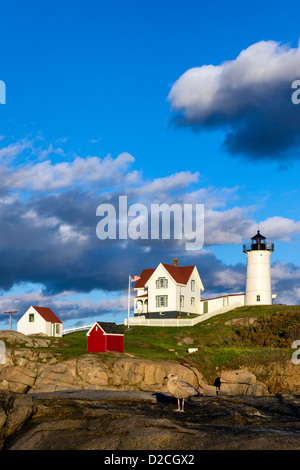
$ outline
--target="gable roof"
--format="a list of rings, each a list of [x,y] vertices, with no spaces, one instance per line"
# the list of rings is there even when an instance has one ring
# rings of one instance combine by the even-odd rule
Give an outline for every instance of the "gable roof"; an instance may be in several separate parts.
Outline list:
[[[62,323],[62,322],[54,313],[50,308],[44,307],[40,307],[32,306],[42,317],[45,321],[53,323]]]
[[[136,283],[134,287],[135,289],[142,288],[144,287],[146,283],[154,272],[156,270],[154,269],[144,269],[141,274],[140,277],[140,278]]]
[[[186,285],[195,267],[196,266],[183,266],[177,267],[173,265],[170,265],[162,263],[164,267],[169,273],[177,283]]]
[[[88,336],[90,332],[93,329],[96,324],[99,325],[105,334],[113,334],[122,335],[124,334],[118,326],[113,322],[106,322],[96,321],[92,327],[90,329],[87,334]]]
[[[195,265],[191,266],[177,266],[161,263],[161,265],[165,268],[175,281],[176,283],[186,285],[193,271],[196,266]],[[134,289],[143,288],[157,268],[155,269],[144,269],[141,274],[139,280],[135,283]]]

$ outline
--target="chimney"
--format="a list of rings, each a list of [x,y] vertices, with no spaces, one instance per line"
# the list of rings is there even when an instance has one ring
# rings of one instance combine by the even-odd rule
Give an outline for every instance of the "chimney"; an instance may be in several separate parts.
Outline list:
[[[178,260],[175,256],[173,259],[173,266],[178,267]]]

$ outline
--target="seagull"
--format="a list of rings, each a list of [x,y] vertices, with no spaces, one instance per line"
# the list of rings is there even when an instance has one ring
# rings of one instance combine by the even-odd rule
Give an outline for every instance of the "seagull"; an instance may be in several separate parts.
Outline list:
[[[175,373],[171,373],[163,379],[169,379],[167,385],[168,390],[174,397],[178,399],[178,408],[173,411],[184,412],[184,400],[189,398],[193,396],[201,395],[197,389],[193,387],[190,383],[183,381],[179,381],[179,376]],[[182,406],[180,409],[180,399],[182,399]]]

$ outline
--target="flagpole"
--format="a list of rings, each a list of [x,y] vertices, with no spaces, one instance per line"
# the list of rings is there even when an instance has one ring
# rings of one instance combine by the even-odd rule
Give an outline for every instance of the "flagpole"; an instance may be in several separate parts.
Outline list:
[[[130,330],[129,325],[130,308],[130,290],[131,276],[129,275],[128,292],[128,312],[127,329],[125,330],[129,331]]]

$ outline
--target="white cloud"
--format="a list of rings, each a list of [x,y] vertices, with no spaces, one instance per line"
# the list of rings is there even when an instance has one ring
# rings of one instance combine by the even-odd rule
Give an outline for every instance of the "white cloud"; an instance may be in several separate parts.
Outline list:
[[[10,188],[19,189],[29,189],[35,191],[50,191],[68,187],[73,184],[80,182],[106,182],[110,183],[117,182],[125,176],[129,166],[135,159],[129,154],[125,152],[114,159],[109,155],[103,159],[96,157],[89,157],[85,158],[77,157],[71,162],[52,163],[50,160],[22,166],[9,171],[7,167],[3,167],[2,185]]]
[[[25,149],[32,148],[32,142],[25,139],[15,143],[11,144],[6,147],[0,148],[0,159],[7,158],[11,159],[21,154]]]
[[[232,116],[238,115],[247,106],[255,107],[260,101],[273,92],[273,87],[285,83],[289,84],[289,89],[294,78],[300,76],[300,47],[292,49],[273,41],[260,41],[243,50],[235,60],[227,61],[218,66],[208,65],[193,68],[184,73],[174,84],[168,96],[174,110],[184,110],[185,117],[192,120],[202,121],[216,113]]]
[[[171,175],[166,177],[156,178],[152,182],[148,183],[144,183],[140,185],[138,189],[135,190],[136,195],[143,195],[149,193],[151,193],[157,197],[158,196],[160,197],[162,193],[167,193],[181,189],[188,186],[192,183],[198,182],[199,178],[199,172],[193,173],[189,171],[183,171]]]
[[[291,219],[280,216],[273,216],[259,223],[259,227],[263,235],[264,231],[267,235],[268,233],[268,238],[273,238],[278,240],[287,242],[291,241],[292,237],[300,233],[300,221],[295,221]]]

